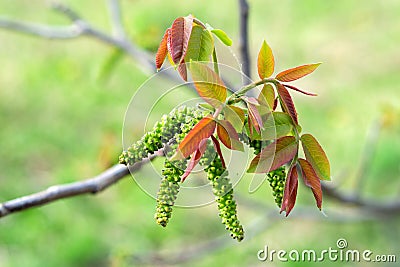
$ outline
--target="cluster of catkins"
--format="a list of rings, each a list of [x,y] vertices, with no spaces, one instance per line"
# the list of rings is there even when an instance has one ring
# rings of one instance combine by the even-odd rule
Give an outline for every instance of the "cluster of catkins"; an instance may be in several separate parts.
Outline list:
[[[162,173],[163,177],[157,195],[157,203],[155,217],[157,223],[165,227],[171,217],[173,207],[175,202],[180,188],[181,178],[187,165],[187,159],[170,161],[169,159],[176,150],[179,144],[200,120],[208,114],[198,109],[186,107],[182,107],[173,110],[171,113],[162,117],[161,121],[156,123],[151,131],[147,132],[140,140],[133,144],[125,151],[121,155],[119,159],[121,164],[132,165],[146,158],[162,148],[166,156]],[[209,180],[218,205],[219,215],[227,230],[229,230],[233,238],[239,241],[243,240],[244,236],[243,228],[238,219],[237,214],[237,206],[233,196],[233,187],[228,177],[228,171],[224,168],[221,157],[215,151],[213,145],[209,142],[206,150],[199,163],[205,167],[205,171]],[[285,167],[281,167],[276,170],[268,173],[268,180],[273,191],[276,203],[280,207],[282,202],[283,192],[286,174]],[[254,153],[257,155],[268,142],[257,140],[250,140],[247,135],[242,134],[241,139],[251,147],[254,148]]]

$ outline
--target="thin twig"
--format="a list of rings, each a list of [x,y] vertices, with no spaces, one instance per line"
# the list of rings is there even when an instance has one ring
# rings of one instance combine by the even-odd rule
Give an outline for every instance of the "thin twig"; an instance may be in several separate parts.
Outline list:
[[[251,74],[249,49],[248,44],[249,46],[248,33],[248,27],[249,5],[247,1],[247,0],[238,0],[239,2],[239,11],[240,35],[239,44],[241,56],[242,64],[242,70],[243,72],[246,76],[251,78]],[[245,83],[248,81],[244,81]]]
[[[157,156],[159,156],[163,153],[162,150],[142,161],[137,163],[129,168],[124,165],[117,164],[96,176],[83,181],[74,182],[72,183],[52,186],[43,191],[11,200],[4,203],[0,204],[0,218],[11,214],[17,212],[51,203],[57,200],[76,196],[86,194],[95,194],[104,190],[117,182],[126,176],[131,172],[139,170],[142,166]]]
[[[108,8],[110,14],[110,18],[112,26],[113,33],[117,38],[122,39],[127,39],[126,36],[125,30],[123,25],[123,21],[121,11],[119,0],[107,0]]]

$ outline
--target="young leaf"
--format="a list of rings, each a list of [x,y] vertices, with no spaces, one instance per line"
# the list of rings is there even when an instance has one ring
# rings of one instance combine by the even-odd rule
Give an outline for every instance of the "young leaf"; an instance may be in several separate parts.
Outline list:
[[[288,82],[296,80],[301,78],[313,72],[321,63],[317,63],[313,64],[309,64],[300,66],[283,71],[276,75],[276,79],[282,82]]]
[[[192,171],[196,165],[197,165],[205,151],[207,146],[207,139],[203,139],[200,143],[197,149],[192,156],[185,171],[185,172],[181,178],[181,182],[183,183],[187,177]]]
[[[226,120],[219,120],[217,124],[217,133],[220,140],[227,148],[234,150],[244,151],[244,148],[242,143],[239,139],[238,133],[236,131],[230,122]]]
[[[232,40],[223,30],[219,29],[212,29],[211,32],[223,43],[227,46],[231,46],[232,44]]]
[[[265,120],[264,127],[264,128],[261,133],[262,140],[268,140],[280,138],[287,135],[292,129],[293,125],[291,117],[287,114],[282,112],[274,112]]]
[[[292,99],[289,93],[285,87],[282,84],[278,83],[277,86],[277,90],[280,97],[283,108],[284,111],[290,115],[296,125],[298,124],[297,113]]]
[[[290,168],[288,174],[285,185],[284,193],[280,212],[285,211],[286,218],[289,215],[295,204],[297,195],[298,185],[298,175],[297,171],[296,166],[294,163]]]
[[[258,101],[260,104],[261,105],[267,105],[269,108],[269,110],[272,110],[274,105],[275,96],[275,92],[273,86],[270,84],[265,84],[262,89],[258,97]]]
[[[321,211],[322,201],[322,192],[320,180],[315,172],[315,171],[312,166],[307,160],[303,159],[299,159],[298,161],[302,171],[302,176],[306,186],[310,187],[313,193],[314,197],[316,201],[317,206]]]
[[[249,167],[248,172],[255,173],[267,173],[274,170],[278,168],[284,164],[290,161],[294,158],[298,151],[298,145],[294,136],[286,136],[276,140],[276,141],[270,144],[261,151],[252,161]]]
[[[274,57],[271,49],[265,40],[264,41],[258,55],[257,65],[258,67],[258,73],[260,78],[262,79],[270,77],[273,74],[274,70]]]
[[[245,118],[245,112],[240,108],[235,106],[229,105],[224,107],[223,111],[225,119],[230,122],[236,131],[240,133],[244,130],[243,129]]]
[[[187,81],[187,70],[186,65],[184,60],[180,63],[179,64],[177,69],[179,74],[184,81]]]
[[[323,180],[330,180],[330,164],[328,159],[324,151],[316,139],[310,134],[303,134],[301,137],[302,146],[307,160],[312,166],[319,178]]]
[[[217,139],[212,135],[211,134],[211,139],[214,145],[214,147],[216,150],[221,160],[222,166],[225,170],[226,168],[226,166],[223,156],[220,145]]]
[[[193,17],[190,15],[186,17],[180,17],[175,19],[171,27],[169,52],[171,53],[172,59],[175,64],[179,64],[184,59],[187,49],[193,24]]]
[[[159,46],[156,55],[156,67],[158,71],[161,67],[166,57],[168,52],[167,45],[168,37],[170,33],[170,28],[168,28],[165,32],[165,33]]]
[[[186,136],[179,145],[177,150],[170,160],[177,160],[186,158],[194,152],[195,152],[198,147],[199,143],[204,139],[209,138],[214,132],[216,126],[216,122],[211,116],[207,116],[198,122],[194,127]]]
[[[204,64],[195,62],[190,62],[190,72],[191,72],[195,87],[199,95],[207,102],[213,106],[217,108],[223,103],[225,102],[227,95],[227,90],[223,82],[219,76],[212,70]]]
[[[248,109],[248,118],[249,118],[248,122],[249,124],[250,134],[252,134],[253,128],[254,127],[256,131],[256,132],[260,134],[263,127],[263,122],[260,114],[258,110],[256,105],[249,102],[246,102]]]
[[[190,60],[197,61],[209,61],[209,58],[214,48],[212,36],[208,30],[204,29],[200,26],[194,24],[192,31],[189,41],[188,48],[185,57],[185,61],[190,62]]]
[[[317,96],[317,94],[304,91],[297,88],[291,85],[285,84],[284,86],[291,89],[304,94],[306,95],[313,96]]]

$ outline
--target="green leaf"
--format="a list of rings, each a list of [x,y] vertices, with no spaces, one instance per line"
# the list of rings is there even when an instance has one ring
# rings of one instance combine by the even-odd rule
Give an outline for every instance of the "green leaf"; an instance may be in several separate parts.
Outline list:
[[[211,32],[223,43],[227,46],[231,46],[232,44],[232,40],[223,30],[219,29],[212,29]]]
[[[258,97],[258,103],[259,101],[260,105],[264,105],[268,106],[269,110],[272,110],[274,105],[275,96],[275,92],[273,86],[270,84],[265,84],[262,89]]]
[[[230,105],[224,107],[223,111],[225,119],[230,122],[236,131],[240,133],[244,130],[243,129],[245,118],[245,114],[244,110],[238,107]]]
[[[278,168],[284,164],[290,161],[294,158],[298,151],[298,145],[294,136],[286,136],[276,140],[276,141],[270,144],[261,151],[252,161],[248,170],[248,172],[255,173],[267,173],[274,170]]]
[[[244,151],[244,148],[242,143],[239,139],[238,133],[236,131],[230,122],[226,120],[219,120],[217,124],[217,133],[219,138],[224,145],[228,148],[234,150]]]
[[[207,116],[198,122],[194,127],[186,136],[179,145],[177,150],[170,160],[170,161],[184,159],[190,155],[197,150],[201,141],[210,137],[214,133],[216,125],[215,120],[211,116]]]
[[[330,164],[328,159],[324,151],[316,139],[310,134],[305,134],[301,136],[302,145],[307,161],[310,162],[316,173],[320,179],[325,180],[330,180]]]
[[[185,62],[190,62],[190,60],[197,61],[209,61],[209,58],[214,48],[212,36],[208,30],[204,29],[200,26],[194,24],[192,31],[189,41],[188,48],[185,57]]]
[[[264,41],[258,55],[257,65],[258,67],[258,73],[260,78],[262,79],[270,77],[273,74],[274,70],[274,57],[271,49],[265,40]]]
[[[300,66],[283,71],[276,75],[276,79],[283,82],[290,82],[301,78],[313,72],[321,63],[316,63],[314,64],[309,64]]]
[[[313,193],[314,197],[316,201],[317,206],[321,211],[322,203],[322,192],[320,180],[312,166],[307,160],[303,159],[298,159],[298,162],[301,168],[302,172],[302,177],[306,186],[310,187]]]
[[[195,87],[199,95],[207,102],[216,108],[225,102],[227,95],[227,90],[221,78],[212,70],[207,66],[205,64],[191,61],[190,64],[190,72],[191,72]]]

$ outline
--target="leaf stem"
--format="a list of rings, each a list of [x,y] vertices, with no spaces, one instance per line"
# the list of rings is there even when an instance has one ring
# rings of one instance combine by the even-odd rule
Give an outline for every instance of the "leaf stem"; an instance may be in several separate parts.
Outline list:
[[[229,97],[226,102],[227,104],[234,103],[236,102],[239,97],[243,95],[250,90],[260,85],[270,83],[271,83],[275,85],[279,82],[276,79],[272,78],[264,78],[264,79],[251,83],[245,86],[244,86]]]

